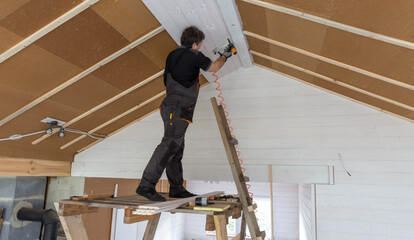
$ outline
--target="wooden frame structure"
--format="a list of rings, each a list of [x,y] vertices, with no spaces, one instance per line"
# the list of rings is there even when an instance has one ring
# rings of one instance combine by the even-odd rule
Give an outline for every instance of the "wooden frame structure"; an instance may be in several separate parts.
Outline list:
[[[141,207],[158,205],[163,206],[168,205],[173,206],[169,209],[164,208],[161,212],[199,214],[206,215],[206,230],[211,231],[217,230],[217,240],[223,240],[228,239],[226,227],[228,223],[228,217],[239,218],[241,214],[242,207],[239,201],[224,202],[231,207],[223,211],[197,210],[193,210],[187,203],[196,197],[192,197],[184,199],[172,199],[165,196],[167,201],[162,203],[152,202],[138,195],[131,196],[126,196],[113,198],[108,196],[72,197],[72,200],[63,200],[55,204],[59,217],[68,240],[87,240],[89,239],[82,220],[81,214],[84,214],[97,212],[99,207],[125,209],[124,219],[124,223],[129,224],[144,221],[148,221],[143,240],[150,240],[154,239],[161,213],[160,212],[150,215],[141,215],[134,213]],[[213,192],[199,196],[215,195],[218,193],[222,194],[224,192]],[[213,201],[213,203],[224,203],[221,201]]]
[[[231,134],[222,105],[218,105],[215,96],[211,100],[211,101],[219,129],[223,142],[233,177],[235,182],[242,206],[243,214],[243,219],[249,228],[252,239],[257,240],[264,240],[266,235],[264,231],[260,231],[254,211],[257,206],[253,204],[252,199],[249,194],[246,184],[248,178],[243,175],[240,164],[234,144],[234,140]]]

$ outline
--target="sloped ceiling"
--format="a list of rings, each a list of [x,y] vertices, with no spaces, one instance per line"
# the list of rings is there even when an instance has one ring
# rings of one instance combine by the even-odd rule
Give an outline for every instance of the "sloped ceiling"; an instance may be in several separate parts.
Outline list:
[[[33,43],[0,63],[0,127],[1,139],[16,134],[29,133],[46,129],[48,125],[39,122],[47,116],[70,123],[67,127],[107,135],[111,134],[157,109],[164,95],[164,87],[162,81],[162,72],[167,54],[178,46],[140,0],[101,0],[77,14]],[[4,53],[20,42],[38,31],[63,14],[79,6],[83,1],[24,0],[20,1],[1,1],[0,6],[0,51]],[[57,133],[51,136],[43,134],[33,136],[14,141],[0,141],[0,156],[20,158],[27,158],[72,161],[74,154],[98,140],[89,137],[79,138],[79,134],[67,133],[65,138],[60,138]],[[139,40],[140,44],[112,59],[102,66],[97,65],[109,56]],[[202,77],[202,83],[206,83],[206,79]]]
[[[67,127],[93,133],[110,135],[156,110],[164,96],[162,73],[167,54],[178,46],[176,42],[140,0],[76,0],[66,1],[44,0],[4,0],[0,4],[0,138],[43,130],[47,127],[41,120],[48,116],[68,122]],[[290,77],[381,110],[410,121],[414,121],[414,58],[413,19],[414,2],[410,0],[384,1],[372,0],[361,1],[350,0],[236,0],[248,44],[255,64]],[[68,133],[62,138],[42,134],[17,140],[0,142],[0,157],[44,159],[72,161],[75,154],[100,140]],[[179,12],[180,5],[173,9],[171,4],[181,1],[168,1],[169,14],[176,18],[181,16],[190,22],[193,11]],[[204,12],[204,18],[198,20],[211,30],[211,36],[218,32],[215,27],[227,27],[213,24],[216,20]],[[193,8],[208,9],[210,1],[192,1]],[[76,12],[65,17],[65,21],[54,21],[71,10]],[[338,23],[346,26],[338,29]],[[232,71],[239,66],[234,66],[228,72]],[[208,83],[203,76],[202,83]]]
[[[414,121],[414,43],[413,30],[414,21],[412,14],[414,7],[414,2],[409,0],[385,1],[369,0],[365,1],[347,0],[311,0],[236,0],[244,26],[244,29],[255,64],[286,75],[317,87],[324,89],[410,121]]]

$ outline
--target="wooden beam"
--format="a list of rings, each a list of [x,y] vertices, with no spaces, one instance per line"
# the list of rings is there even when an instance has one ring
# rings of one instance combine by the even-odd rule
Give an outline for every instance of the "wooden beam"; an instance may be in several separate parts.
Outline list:
[[[385,113],[389,114],[401,119],[414,123],[414,119],[410,119],[396,114],[392,112],[385,110],[373,105],[354,99],[342,94],[341,93],[332,91],[321,87],[315,84],[306,81],[288,74],[284,73],[268,67],[264,66],[260,64],[254,63],[254,65],[285,76],[292,79],[299,81],[306,84],[317,88],[330,93],[336,95],[340,96],[349,100],[366,106]]]
[[[135,223],[139,222],[144,221],[155,219],[158,217],[158,214],[152,215],[136,215],[132,214],[132,211],[134,210],[129,209],[125,209],[124,222],[124,223],[128,224]]]
[[[160,217],[161,214],[160,213],[155,215],[155,218],[150,219],[147,224],[147,225],[143,238],[143,240],[153,240],[155,235],[155,234],[158,224]]]
[[[355,91],[375,98],[389,103],[393,104],[411,111],[414,111],[414,107],[406,104],[401,103],[397,101],[379,95],[362,89],[343,82],[337,80],[323,75],[306,69],[286,62],[279,59],[274,58],[257,52],[251,50],[250,52],[254,55],[264,58],[271,61],[303,72],[327,81],[344,87]]]
[[[226,215],[224,214],[220,214],[222,215],[214,215],[214,221],[216,232],[216,234],[217,240],[227,240],[228,238],[227,230],[226,225]]]
[[[58,212],[59,219],[66,236],[67,240],[88,240],[88,236],[86,232],[85,227],[82,220],[82,216],[80,215],[66,216],[61,216],[59,211],[60,207],[58,202],[55,202],[55,207]]]
[[[273,165],[269,164],[269,174],[270,192],[270,198],[271,216],[271,239],[274,239],[274,218],[273,201],[273,177],[272,166]]]
[[[284,7],[271,3],[266,2],[259,0],[242,0],[242,1],[275,11],[290,15],[304,19],[324,25],[355,34],[387,43],[414,50],[414,43],[392,37],[385,35],[373,32],[363,29],[344,24],[327,19],[323,18],[307,13]]]
[[[0,208],[0,234],[1,232],[3,221],[3,212],[4,208]]]
[[[90,134],[94,133],[99,130],[114,122],[131,113],[142,107],[156,99],[161,97],[165,95],[165,91],[162,92],[143,102],[132,108],[104,123],[93,129],[88,132]],[[86,135],[81,135],[81,136],[60,147],[60,149],[64,149],[73,144],[77,142],[86,137]]]
[[[70,176],[71,172],[71,162],[67,161],[39,160],[37,159],[26,159],[14,158],[0,157],[0,176]]]
[[[412,90],[414,90],[414,85],[408,84],[391,78],[374,73],[357,67],[328,58],[296,47],[265,37],[248,31],[243,31],[246,35],[266,42],[292,51],[320,60],[325,62],[331,64],[353,71],[364,75],[370,77],[392,84],[405,88]]]
[[[216,1],[222,14],[225,23],[228,31],[233,42],[237,47],[238,51],[238,55],[240,58],[243,67],[251,67],[253,63],[252,57],[249,53],[248,48],[248,44],[244,35],[243,34],[241,20],[237,6],[234,0],[220,0]]]
[[[106,106],[124,96],[128,94],[146,84],[152,81],[161,76],[162,76],[164,71],[159,72],[131,87],[124,91],[109,99],[102,103],[87,111],[75,118],[69,121],[63,125],[63,127],[67,127],[79,121],[89,115]],[[33,145],[37,144],[42,141],[60,131],[55,129],[56,130],[53,130],[52,134],[46,134],[32,142]]]
[[[39,30],[35,32],[3,53],[0,56],[0,64],[6,60],[19,52],[48,33],[52,31],[61,25],[77,15],[94,4],[100,0],[85,0],[70,10],[54,20]]]
[[[97,69],[113,60],[123,54],[154,36],[164,30],[162,26],[160,26],[149,33],[145,35],[111,55],[92,66],[85,70],[80,73],[74,77],[61,84],[55,88],[44,94],[15,112],[9,115],[0,121],[0,126],[1,126],[30,109],[62,90],[76,82]]]
[[[85,213],[93,213],[98,212],[98,208],[97,207],[93,207],[82,205],[77,205],[64,203],[60,203],[59,206],[59,214],[62,216],[68,216],[77,215]]]

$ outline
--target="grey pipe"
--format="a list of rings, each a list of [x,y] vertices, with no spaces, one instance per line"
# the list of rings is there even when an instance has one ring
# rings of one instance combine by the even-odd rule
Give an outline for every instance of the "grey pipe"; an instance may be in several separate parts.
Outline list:
[[[43,240],[56,240],[57,238],[57,233],[59,225],[59,219],[57,215],[56,211],[55,211],[51,209],[39,209],[25,208],[21,208],[17,213],[17,218],[20,220],[35,221],[40,222],[44,225],[44,229]]]

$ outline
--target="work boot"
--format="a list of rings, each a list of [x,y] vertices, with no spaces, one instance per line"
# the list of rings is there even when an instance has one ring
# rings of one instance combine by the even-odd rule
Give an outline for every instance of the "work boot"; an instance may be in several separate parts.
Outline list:
[[[162,202],[167,200],[162,196],[157,193],[155,189],[156,188],[146,187],[139,186],[136,190],[136,192],[137,194],[146,198],[151,201],[157,201]]]
[[[197,195],[187,191],[185,188],[183,188],[178,191],[170,191],[173,189],[170,189],[169,196],[169,197],[174,198],[186,198],[190,197],[197,196]]]

